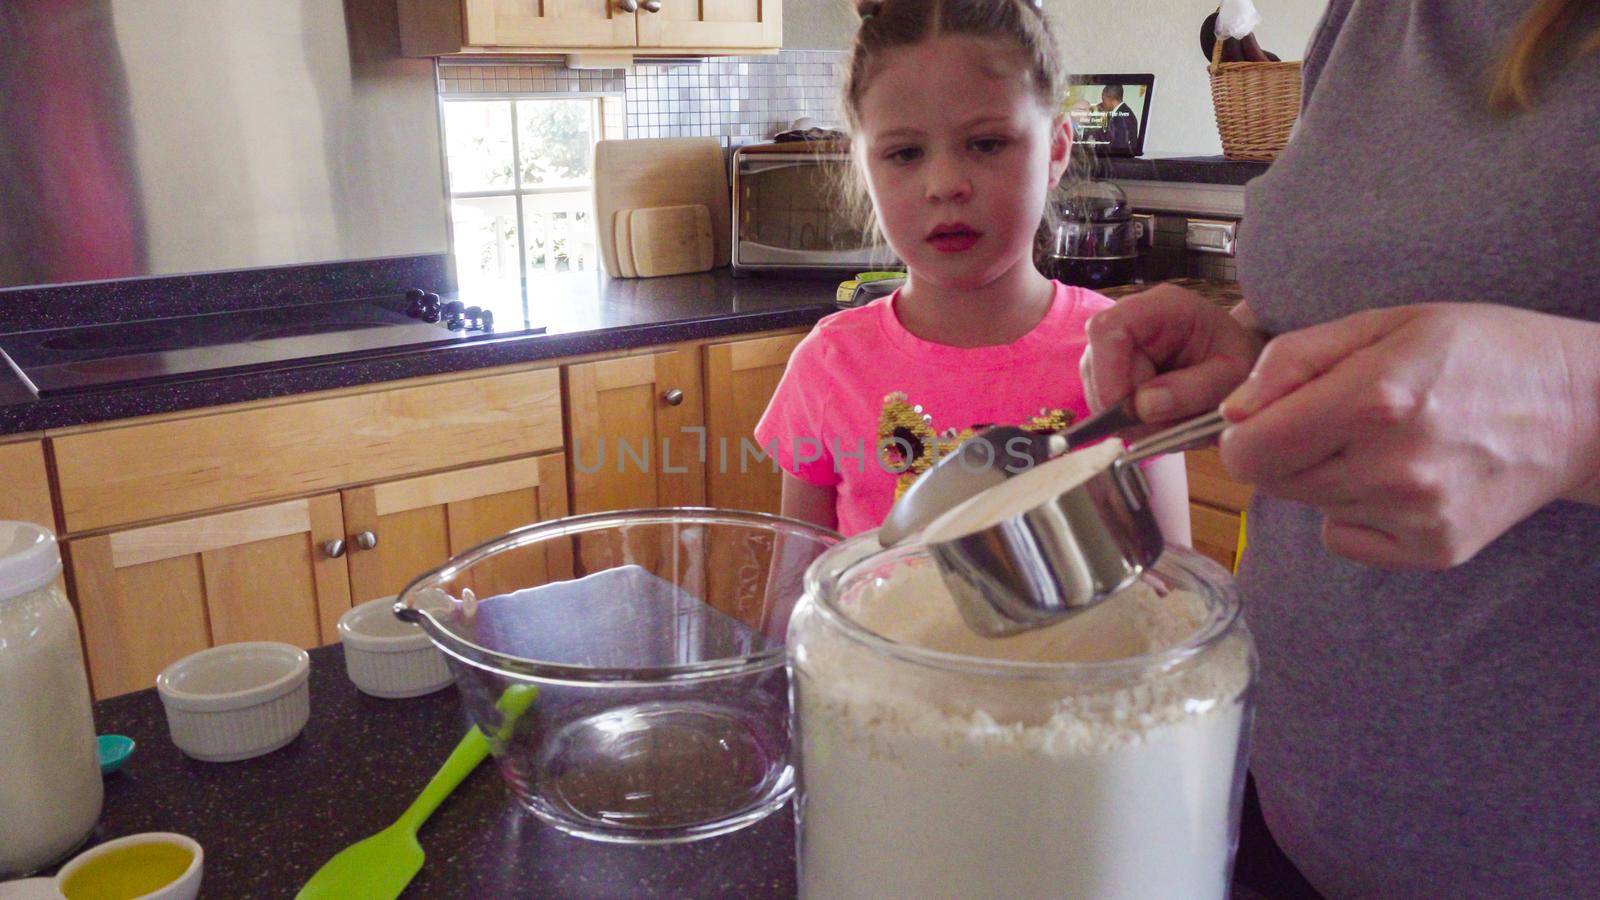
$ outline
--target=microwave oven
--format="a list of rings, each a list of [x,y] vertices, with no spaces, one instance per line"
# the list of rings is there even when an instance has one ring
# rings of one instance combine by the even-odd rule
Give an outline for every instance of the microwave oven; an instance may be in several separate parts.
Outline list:
[[[896,255],[848,211],[838,189],[850,163],[848,150],[838,143],[816,141],[745,145],[733,151],[732,195],[733,242],[731,262],[735,276],[761,272],[847,274],[899,266]]]

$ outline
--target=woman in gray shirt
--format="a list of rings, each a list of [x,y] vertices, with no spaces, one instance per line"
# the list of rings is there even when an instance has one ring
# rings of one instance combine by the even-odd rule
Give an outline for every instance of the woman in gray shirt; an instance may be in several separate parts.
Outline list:
[[[1147,419],[1167,422],[1223,403],[1234,424],[1221,438],[1221,454],[1231,473],[1258,486],[1240,579],[1263,665],[1251,767],[1271,833],[1313,885],[1327,896],[1594,896],[1600,885],[1600,187],[1600,4],[1587,0],[1334,0],[1306,54],[1303,110],[1288,148],[1248,189],[1238,268],[1247,304],[1228,317],[1177,287],[1148,290],[1095,317],[1084,365],[1093,403],[1111,403],[1135,389]]]

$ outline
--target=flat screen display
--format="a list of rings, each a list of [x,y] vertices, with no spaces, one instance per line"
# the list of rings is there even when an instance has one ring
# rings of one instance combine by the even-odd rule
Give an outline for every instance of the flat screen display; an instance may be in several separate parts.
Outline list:
[[[1072,126],[1073,139],[1079,146],[1099,155],[1136,156],[1142,155],[1154,75],[1148,74],[1069,75],[1062,106]]]

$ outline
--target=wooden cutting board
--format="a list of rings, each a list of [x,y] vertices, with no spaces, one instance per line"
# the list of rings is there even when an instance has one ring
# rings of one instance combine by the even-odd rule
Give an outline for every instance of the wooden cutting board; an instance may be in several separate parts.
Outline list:
[[[731,252],[731,218],[727,166],[721,146],[714,137],[603,140],[595,144],[595,224],[603,264],[610,275],[617,277],[626,275],[617,250],[617,236],[628,228],[617,223],[618,212],[664,207],[704,204],[709,214],[712,228],[712,268],[729,264]]]
[[[638,276],[633,257],[631,240],[631,210],[621,210],[614,215],[613,244],[616,259],[617,271],[608,273],[614,276],[633,278]]]
[[[639,278],[707,271],[713,267],[715,252],[714,232],[709,210],[703,203],[629,210],[625,212],[628,221],[629,248],[626,252],[619,241],[619,261],[629,256]],[[617,215],[619,222],[624,218],[624,212]]]

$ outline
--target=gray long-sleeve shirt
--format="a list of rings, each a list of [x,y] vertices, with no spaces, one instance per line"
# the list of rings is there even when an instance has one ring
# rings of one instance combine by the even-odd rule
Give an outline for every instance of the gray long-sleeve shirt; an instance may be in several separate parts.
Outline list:
[[[1252,764],[1273,835],[1310,880],[1329,897],[1600,897],[1600,507],[1558,502],[1539,510],[1465,564],[1442,573],[1379,571],[1332,557],[1320,547],[1320,515],[1305,506],[1261,496],[1249,512],[1249,546],[1240,575],[1247,613],[1262,651],[1262,679]],[[1306,54],[1304,107],[1291,146],[1248,190],[1238,269],[1246,298],[1269,333],[1282,333],[1366,309],[1428,301],[1481,301],[1600,321],[1600,52],[1578,58],[1544,79],[1537,108],[1507,120],[1489,114],[1484,74],[1533,0],[1335,0]],[[1600,4],[1586,3],[1575,26],[1584,35],[1600,25]]]

